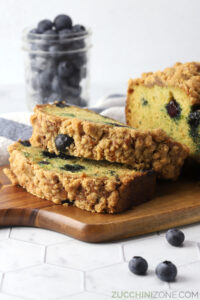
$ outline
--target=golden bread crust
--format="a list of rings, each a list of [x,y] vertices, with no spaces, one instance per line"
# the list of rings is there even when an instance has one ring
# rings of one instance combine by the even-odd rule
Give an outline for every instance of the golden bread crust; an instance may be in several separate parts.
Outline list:
[[[109,126],[108,124],[102,124],[76,118],[65,118],[46,113],[44,110],[45,105],[41,106],[36,106],[34,115],[30,118],[33,126],[33,134],[30,140],[33,146],[40,147],[44,149],[48,149],[48,151],[58,153],[55,144],[55,137],[59,134],[66,134],[74,138],[74,143],[69,146],[66,153],[74,156],[83,157],[95,160],[106,160],[112,162],[117,162],[131,165],[138,170],[153,168],[157,173],[159,177],[167,179],[175,179],[179,176],[180,170],[189,151],[185,146],[175,141],[167,136],[164,131],[158,129],[146,131],[136,130],[134,128]]]
[[[115,213],[123,211],[135,205],[151,199],[153,196],[155,188],[155,176],[154,172],[139,172],[121,176],[117,179],[114,177],[94,177],[84,174],[86,173],[77,174],[73,174],[65,172],[59,172],[55,170],[46,170],[23,155],[18,146],[18,142],[9,147],[10,159],[10,169],[4,169],[5,173],[14,185],[19,184],[29,192],[38,197],[53,201],[55,204],[72,205],[88,211],[102,213]]]
[[[129,94],[133,90],[135,85],[143,85],[149,87],[151,87],[155,85],[176,87],[181,89],[185,91],[190,98],[191,104],[192,105],[200,104],[200,62],[193,62],[183,63],[177,62],[174,66],[166,68],[162,71],[143,73],[141,77],[142,78],[132,79],[129,80],[128,89]]]

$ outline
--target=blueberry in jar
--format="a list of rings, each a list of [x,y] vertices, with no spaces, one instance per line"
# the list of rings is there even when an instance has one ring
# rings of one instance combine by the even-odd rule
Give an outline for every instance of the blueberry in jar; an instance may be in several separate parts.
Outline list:
[[[147,261],[143,258],[139,256],[135,256],[129,261],[129,265],[128,266],[130,271],[135,274],[139,275],[143,275],[147,272],[148,266],[148,265]]]
[[[79,69],[80,68],[84,65],[86,64],[87,60],[86,54],[84,52],[80,54],[78,54],[78,53],[71,58],[71,61],[75,67]]]
[[[81,79],[81,75],[79,71],[77,70],[76,72],[71,75],[68,79],[69,86],[76,87],[78,87]]]
[[[181,110],[180,106],[176,100],[174,99],[172,99],[166,106],[167,111],[168,113],[171,118],[176,118],[180,116]]]
[[[169,243],[170,244],[177,247],[182,245],[184,241],[185,237],[183,232],[180,230],[176,228],[172,228],[174,229],[169,229],[166,234],[166,238]]]
[[[57,16],[56,17],[54,20],[54,25],[57,31],[59,31],[63,29],[71,29],[72,27],[72,20],[69,16],[62,14],[61,14]]]
[[[60,80],[57,75],[55,75],[52,81],[51,86],[52,91],[54,91],[54,92],[59,94],[60,93],[62,92],[62,88],[61,85]]]
[[[64,39],[72,37],[73,35],[72,29],[62,29],[64,30],[60,30],[59,33],[59,39],[62,41]]]
[[[59,53],[57,52],[63,51],[63,49],[61,45],[59,44],[55,44],[57,45],[51,45],[49,48],[49,50],[50,56],[54,58],[59,57]]]
[[[86,30],[84,26],[79,24],[77,24],[72,27],[72,32],[77,33],[79,34],[87,32],[86,31]]]
[[[67,147],[69,147],[73,142],[74,144],[74,139],[68,135],[66,134],[58,134],[55,139],[55,145],[57,150],[63,152],[65,151]]]
[[[177,275],[177,269],[175,265],[172,262],[168,261],[163,261],[163,262],[159,264],[156,268],[156,274],[160,280],[161,279],[163,281],[170,282],[174,281]]]
[[[53,25],[53,24],[50,20],[46,19],[41,21],[38,23],[37,29],[40,34],[41,34],[48,30],[52,29]]]
[[[40,73],[39,72],[38,79],[39,87],[41,90],[49,92],[49,90],[51,86],[51,82],[53,74],[52,73],[45,70],[43,71]]]
[[[58,66],[58,75],[61,77],[67,77],[71,75],[73,71],[73,67],[72,64],[69,63],[71,62],[65,61],[61,62],[60,62]]]
[[[56,31],[52,29],[50,29],[46,31],[42,34],[41,38],[42,36],[42,39],[47,40],[54,40],[58,39],[58,35]]]
[[[32,40],[40,38],[38,36],[39,32],[37,28],[34,28],[30,30],[28,34],[28,38]]]

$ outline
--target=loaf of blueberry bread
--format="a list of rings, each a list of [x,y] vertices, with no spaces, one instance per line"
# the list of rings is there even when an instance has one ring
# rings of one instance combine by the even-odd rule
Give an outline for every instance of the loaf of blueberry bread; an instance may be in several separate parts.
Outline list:
[[[170,138],[160,129],[143,131],[135,129],[112,119],[103,116],[89,110],[73,106],[68,106],[60,102],[53,105],[38,105],[35,107],[34,114],[31,118],[31,122],[33,126],[33,134],[30,141],[33,146],[40,147],[56,154],[63,153],[79,157],[89,158],[95,160],[106,160],[111,162],[115,162],[127,164],[138,170],[154,169],[159,177],[167,179],[177,179],[184,161],[188,154],[188,148],[176,142]]]
[[[40,148],[32,147],[28,141],[14,143],[9,147],[10,159],[10,169],[4,169],[5,173],[9,178],[13,184],[19,184],[29,192],[36,196],[50,200],[57,204],[69,205],[73,205],[82,209],[94,212],[103,213],[115,213],[120,212],[135,205],[151,199],[154,193],[156,178],[154,171],[136,171],[123,165],[115,163],[103,162],[98,162],[86,159],[81,159],[63,154],[58,155],[44,151]]]
[[[154,73],[144,73],[141,78],[132,80],[129,81],[128,92],[126,106],[126,118],[127,124],[134,127],[142,130],[160,128],[164,130],[168,135],[177,141],[184,144],[189,148],[191,157],[200,163],[200,63],[196,62],[192,62],[190,63],[176,63],[172,68],[166,68],[163,72],[159,71]]]

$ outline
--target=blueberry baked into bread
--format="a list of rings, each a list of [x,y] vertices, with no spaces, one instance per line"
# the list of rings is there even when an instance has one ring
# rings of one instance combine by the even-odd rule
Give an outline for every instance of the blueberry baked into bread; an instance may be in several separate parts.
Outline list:
[[[14,185],[19,184],[29,192],[39,197],[52,201],[57,204],[72,205],[89,211],[101,213],[103,212],[110,213],[115,213],[120,212],[135,205],[151,199],[154,193],[156,179],[155,172],[151,171],[136,171],[121,164],[105,162],[96,162],[91,160],[78,158],[63,154],[58,155],[44,151],[40,148],[32,147],[28,141],[14,143],[9,147],[10,159],[10,169],[4,169],[5,173]]]
[[[191,157],[200,163],[200,63],[196,62],[192,62],[190,63],[176,63],[172,68],[166,68],[163,72],[159,71],[154,73],[144,73],[141,78],[132,80],[129,81],[128,92],[126,106],[126,118],[127,124],[134,127],[142,130],[160,128],[164,130],[168,135],[177,141],[184,144],[189,148]]]
[[[161,129],[141,131],[133,128],[109,118],[100,115],[89,110],[73,106],[68,106],[61,102],[52,105],[38,105],[35,107],[34,114],[31,118],[31,122],[33,126],[33,134],[30,141],[33,146],[40,147],[56,154],[63,153],[79,157],[83,157],[95,160],[106,160],[112,162],[116,162],[130,165],[138,170],[154,169],[157,173],[159,177],[167,179],[177,179],[184,161],[188,154],[188,149],[184,146],[168,137]]]

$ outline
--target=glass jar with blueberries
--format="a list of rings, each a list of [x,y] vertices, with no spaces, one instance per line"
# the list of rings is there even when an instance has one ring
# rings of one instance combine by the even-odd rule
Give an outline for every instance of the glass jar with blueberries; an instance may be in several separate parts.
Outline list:
[[[26,53],[25,69],[26,93],[27,102],[29,110],[32,110],[36,104],[42,104],[54,102],[56,100],[80,106],[84,106],[88,105],[89,99],[89,54],[91,46],[91,31],[82,25],[73,25],[70,17],[66,15],[59,15],[54,19],[54,23],[47,19],[39,22],[37,28],[25,30],[23,36],[23,49]]]

